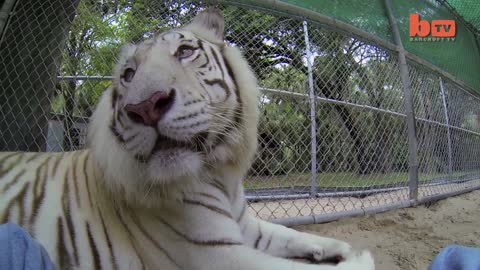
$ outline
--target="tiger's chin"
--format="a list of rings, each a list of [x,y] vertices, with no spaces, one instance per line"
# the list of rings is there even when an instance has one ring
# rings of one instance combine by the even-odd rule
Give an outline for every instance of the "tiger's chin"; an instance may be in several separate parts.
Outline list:
[[[152,154],[148,161],[144,162],[139,162],[129,153],[124,150],[117,152],[118,156],[108,155],[109,162],[101,164],[101,168],[105,174],[106,186],[109,192],[118,203],[125,203],[131,206],[149,207],[148,208],[160,206],[166,201],[176,200],[184,192],[190,189],[191,186],[201,178],[201,175],[204,170],[204,163],[201,154],[188,149],[180,148],[172,148],[170,149],[163,149]],[[123,166],[114,168],[112,165],[120,160],[130,160],[127,162],[123,162]]]
[[[187,178],[196,178],[204,163],[203,158],[203,152],[200,146],[202,144],[189,141],[184,141],[171,138],[159,133],[152,137],[145,137],[145,143],[137,144],[137,149],[134,148],[130,153],[137,161],[143,167],[147,181],[154,185],[157,184],[161,185],[174,184],[177,182],[183,182]],[[147,155],[142,155],[146,149]],[[151,148],[145,146],[150,144]]]
[[[204,164],[202,155],[199,153],[185,148],[175,147],[176,148],[163,149],[152,154],[147,164],[146,170],[148,179],[154,184],[164,185],[167,184],[181,184],[188,179],[196,179]]]

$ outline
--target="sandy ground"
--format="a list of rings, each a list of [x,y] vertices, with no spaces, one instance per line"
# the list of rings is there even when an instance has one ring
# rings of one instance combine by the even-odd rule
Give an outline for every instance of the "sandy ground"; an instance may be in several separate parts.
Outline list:
[[[449,244],[458,244],[472,246],[480,246],[480,191],[475,191],[470,193],[450,198],[427,205],[414,208],[402,209],[374,215],[357,218],[347,218],[330,223],[299,226],[294,227],[295,229],[316,234],[335,238],[349,242],[356,248],[369,250],[373,253],[376,264],[376,269],[394,270],[398,269],[407,270],[426,270],[434,257],[441,249]]]

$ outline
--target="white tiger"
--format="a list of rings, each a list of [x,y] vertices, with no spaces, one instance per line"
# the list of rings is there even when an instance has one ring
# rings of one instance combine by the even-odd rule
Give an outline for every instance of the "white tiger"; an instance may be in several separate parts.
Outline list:
[[[245,270],[374,269],[373,259],[368,251],[354,252],[348,243],[299,232],[254,218],[247,211],[241,182],[251,164],[256,147],[258,111],[257,105],[258,93],[255,77],[238,49],[228,46],[223,40],[224,22],[220,14],[212,9],[201,12],[189,25],[162,33],[137,45],[125,45],[115,70],[112,87],[105,91],[91,120],[89,131],[90,146],[87,150],[63,153],[0,153],[0,222],[16,222],[28,230],[45,248],[59,269],[122,269]],[[335,265],[301,263],[289,258],[306,258],[317,261],[336,256],[345,259]]]

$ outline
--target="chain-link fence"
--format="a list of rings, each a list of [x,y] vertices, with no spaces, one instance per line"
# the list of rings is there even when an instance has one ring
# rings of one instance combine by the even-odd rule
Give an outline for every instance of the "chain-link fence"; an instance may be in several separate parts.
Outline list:
[[[402,47],[387,41],[381,41],[355,28],[346,27],[334,20],[301,17],[285,12],[270,10],[227,1],[213,4],[220,7],[226,20],[226,40],[241,48],[258,77],[262,91],[258,154],[244,183],[251,210],[263,219],[276,219],[280,222],[317,222],[341,216],[380,211],[394,207],[406,206],[436,197],[480,187],[480,96],[451,76],[414,56],[407,54],[408,74],[402,74]],[[184,1],[50,0],[46,1],[6,0],[1,12],[10,12],[9,19],[1,21],[2,37],[0,51],[0,150],[57,151],[80,149],[84,147],[88,119],[100,95],[110,84],[110,75],[120,46],[126,42],[142,40],[164,30],[188,22],[196,12],[211,4],[201,1]],[[407,79],[411,87],[406,87],[403,77]]]

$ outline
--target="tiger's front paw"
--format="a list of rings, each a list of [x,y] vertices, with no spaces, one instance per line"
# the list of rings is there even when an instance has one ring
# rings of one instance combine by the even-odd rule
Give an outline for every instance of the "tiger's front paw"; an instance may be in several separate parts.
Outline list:
[[[353,270],[351,269],[360,270],[375,270],[375,266],[373,257],[369,251],[364,250],[359,252],[354,252],[344,261],[338,264],[336,269],[341,270]]]
[[[288,247],[292,252],[297,253],[297,257],[309,260],[313,262],[330,262],[337,263],[346,259],[353,255],[352,248],[348,243],[340,241],[333,239],[318,237],[311,235],[306,236],[308,237],[303,237],[297,241],[293,241],[289,243]]]

